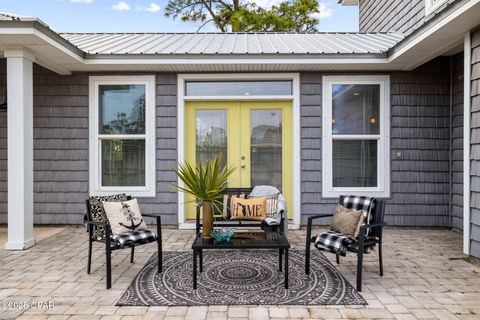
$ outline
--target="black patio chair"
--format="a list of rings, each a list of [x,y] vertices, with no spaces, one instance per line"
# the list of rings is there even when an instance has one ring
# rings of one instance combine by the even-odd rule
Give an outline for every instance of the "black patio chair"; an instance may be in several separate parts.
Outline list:
[[[158,257],[158,273],[162,273],[162,246],[161,223],[161,217],[157,215],[143,213],[142,216],[156,218],[156,230],[157,234],[149,230],[136,230],[122,235],[123,239],[119,242],[119,237],[113,237],[109,221],[98,217],[92,217],[92,198],[97,199],[96,204],[94,209],[99,210],[98,205],[103,211],[103,207],[99,201],[125,201],[131,200],[131,196],[119,195],[114,196],[100,197],[91,197],[86,200],[86,213],[84,221],[88,232],[88,251],[87,274],[91,273],[91,266],[93,242],[99,242],[104,244],[106,255],[106,288],[111,289],[111,252],[115,250],[131,248],[130,264],[134,262],[134,251],[135,247],[141,245],[157,241]],[[112,199],[119,196],[121,198]]]
[[[352,252],[357,254],[357,290],[362,292],[362,277],[363,255],[370,252],[369,250],[378,245],[380,276],[383,276],[382,240],[383,226],[385,226],[384,220],[385,200],[373,199],[368,208],[359,208],[358,202],[352,201],[352,199],[370,199],[370,198],[350,196],[339,196],[339,203],[349,208],[353,208],[357,210],[370,210],[371,217],[370,221],[365,221],[365,225],[362,225],[357,239],[352,239],[351,243],[347,247],[347,251]],[[306,252],[305,271],[307,275],[310,274],[310,250],[311,244],[316,242],[316,236],[312,237],[312,224],[313,220],[333,216],[333,214],[321,214],[308,217],[306,244]],[[331,250],[327,252],[335,253],[337,264],[341,263],[338,251]]]

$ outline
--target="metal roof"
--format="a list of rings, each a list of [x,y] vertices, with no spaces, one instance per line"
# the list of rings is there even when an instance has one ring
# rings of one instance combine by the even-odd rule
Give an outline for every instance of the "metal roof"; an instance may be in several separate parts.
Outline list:
[[[313,55],[318,54],[383,54],[404,38],[401,34],[393,33],[256,33],[60,33],[61,36],[88,54],[95,55],[206,55],[285,54]]]

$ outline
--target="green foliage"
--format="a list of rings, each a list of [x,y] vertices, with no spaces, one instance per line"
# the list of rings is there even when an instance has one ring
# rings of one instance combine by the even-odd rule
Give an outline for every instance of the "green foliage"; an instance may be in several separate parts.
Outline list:
[[[200,29],[209,22],[213,22],[217,29],[223,32],[313,32],[318,31],[316,27],[319,21],[315,14],[319,13],[318,0],[286,0],[276,5],[266,8],[261,7],[254,2],[243,1],[239,0],[169,0],[165,10],[165,15],[180,19],[185,22],[202,22]]]
[[[176,174],[185,185],[182,187],[175,185],[178,190],[191,194],[199,201],[210,201],[214,203],[218,203],[228,185],[228,179],[236,168],[229,166],[222,167],[221,157],[219,156],[212,160],[208,160],[203,164],[197,164],[196,168],[192,167],[189,163],[180,164],[178,169],[174,170]]]

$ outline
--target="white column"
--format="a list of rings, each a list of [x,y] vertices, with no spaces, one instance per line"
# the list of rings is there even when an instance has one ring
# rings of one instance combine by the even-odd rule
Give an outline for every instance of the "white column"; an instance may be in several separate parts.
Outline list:
[[[33,234],[33,65],[34,57],[27,50],[5,50],[4,55],[7,59],[7,78],[8,156],[8,239],[5,246],[6,250],[23,250],[35,245],[35,240]]]

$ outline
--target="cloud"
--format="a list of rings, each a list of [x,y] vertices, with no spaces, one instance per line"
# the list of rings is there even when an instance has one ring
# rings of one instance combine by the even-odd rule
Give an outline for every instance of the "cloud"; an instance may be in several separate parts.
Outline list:
[[[333,16],[334,10],[326,5],[325,3],[319,3],[319,4],[318,8],[319,12],[314,14],[313,16],[316,18],[321,19],[329,18],[329,17]]]
[[[70,0],[71,3],[82,3],[89,4],[93,2],[93,0]]]
[[[155,13],[159,11],[160,11],[160,7],[159,5],[155,3],[151,3],[149,7],[144,8],[144,11],[148,11],[149,12]]]
[[[113,9],[117,11],[127,11],[131,9],[129,5],[127,3],[123,1],[120,1],[118,2],[112,6],[112,10]]]

